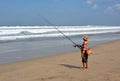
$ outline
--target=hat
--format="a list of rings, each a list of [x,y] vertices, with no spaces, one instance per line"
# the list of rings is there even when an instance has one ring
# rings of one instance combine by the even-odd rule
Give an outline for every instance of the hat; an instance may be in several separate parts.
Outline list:
[[[88,35],[83,35],[83,40],[88,40]]]

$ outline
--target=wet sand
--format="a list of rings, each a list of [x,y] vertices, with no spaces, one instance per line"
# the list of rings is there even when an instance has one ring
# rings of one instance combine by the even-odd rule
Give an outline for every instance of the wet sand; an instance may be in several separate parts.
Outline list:
[[[69,52],[61,54],[54,55],[41,58],[32,59],[23,61],[16,62],[10,63],[0,64],[0,81],[120,81],[120,52],[119,54],[120,46],[120,40],[115,40],[117,41],[114,41],[102,44],[97,45],[93,47],[92,46],[93,54],[89,56],[89,68],[86,70],[82,70],[82,65],[81,61],[80,50],[76,51]]]

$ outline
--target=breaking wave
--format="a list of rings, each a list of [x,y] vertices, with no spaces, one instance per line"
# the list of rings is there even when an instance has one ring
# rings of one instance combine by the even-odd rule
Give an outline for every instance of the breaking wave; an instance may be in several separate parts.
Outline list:
[[[0,41],[5,41],[14,40],[23,39],[34,38],[38,38],[53,37],[63,37],[63,35],[58,32],[53,26],[0,26]],[[100,34],[109,33],[113,33],[120,32],[120,26],[92,26],[88,25],[90,26],[55,26],[66,35],[69,36],[73,36],[87,34]]]

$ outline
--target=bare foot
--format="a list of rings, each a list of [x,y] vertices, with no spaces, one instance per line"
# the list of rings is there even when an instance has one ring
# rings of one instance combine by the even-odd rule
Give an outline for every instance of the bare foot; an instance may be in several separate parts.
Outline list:
[[[83,67],[80,69],[84,70],[87,68]]]
[[[88,69],[88,67],[85,67],[85,69]]]

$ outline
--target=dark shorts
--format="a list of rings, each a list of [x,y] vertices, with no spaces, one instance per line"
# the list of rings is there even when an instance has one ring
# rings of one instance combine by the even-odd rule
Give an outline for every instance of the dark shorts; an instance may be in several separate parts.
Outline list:
[[[85,52],[83,59],[82,57],[82,62],[87,62],[88,60],[88,56]]]

